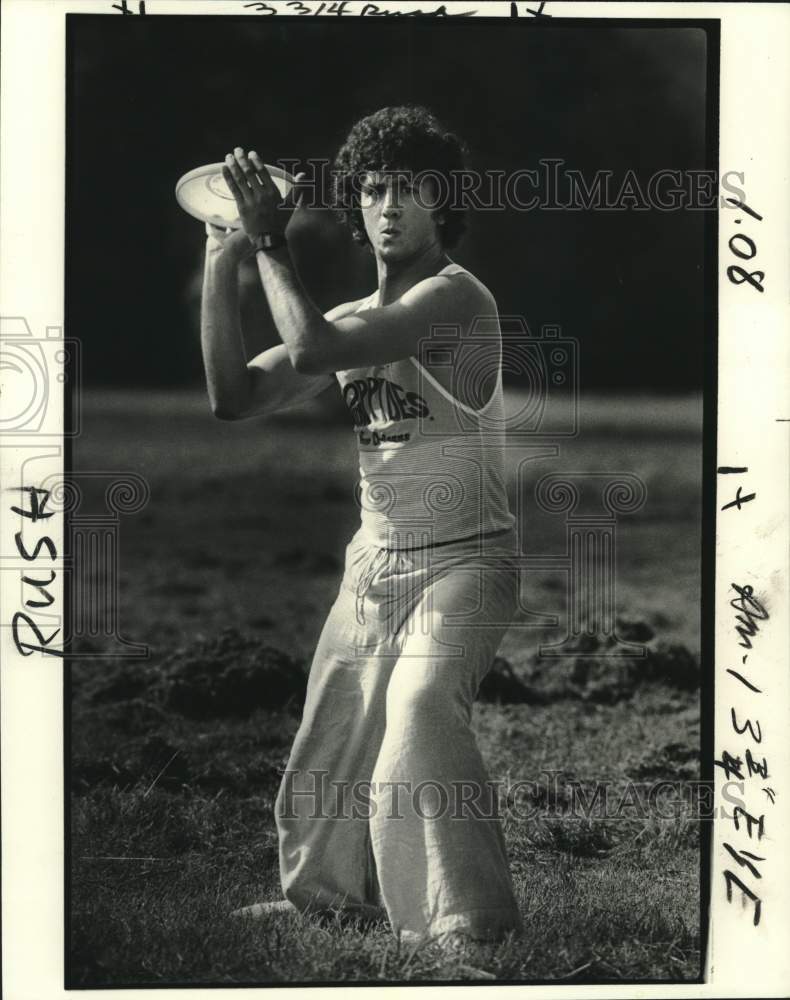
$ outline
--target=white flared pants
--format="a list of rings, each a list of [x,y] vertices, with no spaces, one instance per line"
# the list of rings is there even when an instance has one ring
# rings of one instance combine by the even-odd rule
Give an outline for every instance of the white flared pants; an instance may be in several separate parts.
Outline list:
[[[489,779],[470,724],[475,694],[516,611],[518,580],[513,558],[515,539],[512,533],[411,551],[383,549],[368,544],[359,531],[347,548],[344,579],[322,632],[310,670],[304,711],[276,802],[282,888],[287,899],[303,911],[341,908],[364,915],[388,915],[393,931],[407,941],[460,930],[476,938],[494,940],[522,927],[510,876],[496,793]]]

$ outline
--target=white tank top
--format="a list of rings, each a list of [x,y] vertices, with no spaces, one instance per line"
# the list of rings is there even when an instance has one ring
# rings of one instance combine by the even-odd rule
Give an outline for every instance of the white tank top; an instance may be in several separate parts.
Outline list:
[[[442,275],[464,275],[484,291],[491,304],[486,316],[477,321],[473,335],[464,341],[465,367],[471,378],[484,369],[491,373],[491,338],[495,336],[499,357],[493,393],[479,410],[458,401],[414,356],[382,365],[336,372],[342,395],[352,415],[359,451],[360,479],[357,489],[363,536],[374,545],[394,549],[418,548],[510,529],[516,521],[508,507],[504,474],[504,409],[501,366],[501,340],[495,300],[486,287],[461,266],[453,263],[438,273]],[[362,302],[356,312],[375,306],[377,291]],[[430,362],[432,366],[441,364],[442,352],[438,347]],[[476,364],[473,343],[480,343],[480,363]],[[454,381],[465,374],[456,370],[453,374]]]

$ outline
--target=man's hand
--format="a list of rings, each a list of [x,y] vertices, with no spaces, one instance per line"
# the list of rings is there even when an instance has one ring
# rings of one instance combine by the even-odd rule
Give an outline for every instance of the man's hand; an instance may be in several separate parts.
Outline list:
[[[298,203],[298,193],[295,187],[284,201],[278,189],[257,152],[251,151],[248,156],[241,147],[236,147],[234,153],[226,155],[222,175],[235,199],[244,232],[251,237],[266,233],[283,236],[292,210]],[[299,183],[304,175],[300,174],[294,179]]]
[[[237,265],[254,254],[254,249],[244,230],[224,229],[207,222],[205,228],[207,234],[206,249],[207,254],[214,253],[222,253],[223,258]]]

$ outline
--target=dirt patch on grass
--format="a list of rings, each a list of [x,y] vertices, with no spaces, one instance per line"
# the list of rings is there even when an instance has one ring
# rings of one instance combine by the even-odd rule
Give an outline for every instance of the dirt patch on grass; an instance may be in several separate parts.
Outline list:
[[[699,746],[676,742],[666,743],[658,752],[647,753],[629,772],[632,777],[647,780],[699,780],[700,760]]]
[[[583,635],[570,647],[565,647],[563,656],[552,657],[533,654],[519,672],[504,658],[498,657],[480,686],[478,700],[499,703],[547,704],[562,700],[576,700],[605,704],[631,699],[637,691],[648,685],[659,685],[670,691],[690,693],[700,689],[700,661],[698,656],[682,643],[658,637],[647,622],[618,620],[617,637],[622,641],[640,645],[644,651],[643,657],[622,656],[616,638],[603,640],[593,635]]]
[[[89,698],[93,706],[135,703],[138,713],[143,713],[143,706],[149,706],[151,714],[174,712],[184,717],[199,720],[248,716],[257,709],[299,711],[303,705],[306,687],[306,675],[303,663],[277,648],[260,642],[258,637],[230,627],[211,639],[199,639],[177,649],[157,663],[131,664],[99,671],[94,669]]]

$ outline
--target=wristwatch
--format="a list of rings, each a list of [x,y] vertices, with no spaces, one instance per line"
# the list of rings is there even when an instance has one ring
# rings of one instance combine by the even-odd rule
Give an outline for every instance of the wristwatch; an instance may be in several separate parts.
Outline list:
[[[262,233],[255,236],[247,235],[256,253],[260,251],[268,252],[279,248],[286,245],[286,239],[283,234],[275,233]]]

